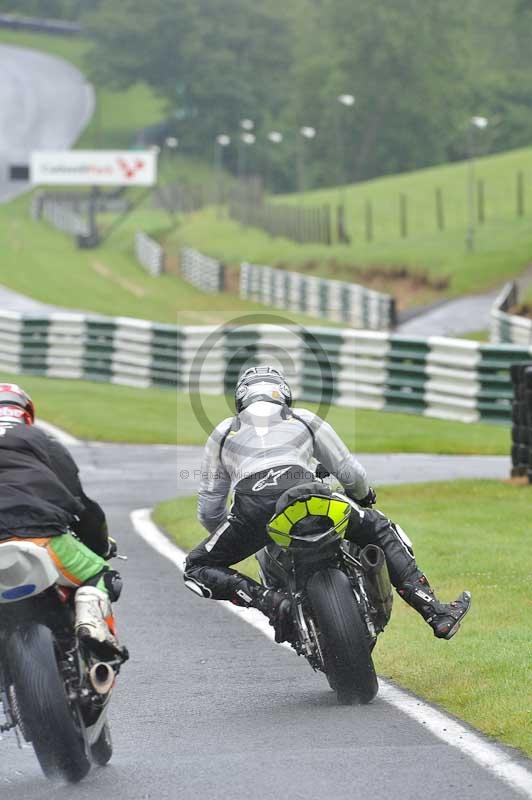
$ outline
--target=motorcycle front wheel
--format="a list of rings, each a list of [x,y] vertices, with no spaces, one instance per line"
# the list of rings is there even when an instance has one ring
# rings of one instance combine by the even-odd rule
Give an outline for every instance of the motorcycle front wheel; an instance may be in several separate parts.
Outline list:
[[[72,783],[80,781],[89,771],[91,763],[87,753],[81,720],[68,701],[64,684],[58,665],[56,646],[52,632],[45,625],[33,624],[14,631],[9,640],[9,670],[14,687],[16,700],[26,739],[31,742],[44,774],[51,779],[61,778]]]
[[[330,684],[335,689],[339,704],[368,703],[376,696],[378,689],[378,682],[371,656],[367,632],[359,611],[348,577],[338,569],[330,568],[313,574],[307,584],[307,595],[317,625],[320,646],[322,650],[326,673]]]

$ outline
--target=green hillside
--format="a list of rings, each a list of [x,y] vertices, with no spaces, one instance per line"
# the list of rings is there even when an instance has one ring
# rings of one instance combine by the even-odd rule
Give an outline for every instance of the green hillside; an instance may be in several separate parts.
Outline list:
[[[466,248],[466,236],[469,223],[468,196],[469,164],[462,162],[374,180],[354,185],[274,198],[276,203],[298,203],[317,206],[345,202],[347,229],[352,241],[348,245],[336,243],[329,247],[317,244],[300,244],[281,238],[274,238],[255,228],[245,227],[227,218],[221,219],[211,210],[189,217],[181,228],[172,235],[171,241],[201,246],[207,253],[231,262],[243,257],[257,263],[287,266],[316,274],[361,282],[407,294],[403,304],[490,289],[523,271],[532,254],[532,227],[528,213],[532,207],[532,148],[477,159],[475,166],[475,199],[481,180],[484,194],[484,222],[478,222],[479,204],[475,201],[475,246],[472,252]],[[407,198],[407,237],[401,237],[399,211],[401,194]],[[517,175],[522,174],[524,207],[522,217],[517,214]],[[436,190],[442,192],[444,229],[438,229],[436,210]],[[366,209],[369,202],[373,218],[373,239],[366,241]]]
[[[298,244],[240,224],[211,208],[183,217],[176,228],[162,211],[148,210],[133,218],[103,250],[94,251],[94,258],[104,258],[115,264],[123,272],[138,271],[131,259],[131,241],[127,239],[128,229],[142,227],[149,232],[156,230],[171,251],[186,243],[233,265],[243,260],[302,270],[308,273],[349,280],[394,293],[401,307],[423,304],[443,297],[488,290],[519,274],[528,263],[532,249],[532,230],[527,213],[532,206],[532,149],[523,149],[475,160],[474,200],[475,246],[472,252],[466,248],[466,235],[470,220],[469,195],[471,168],[468,162],[451,164],[347,186],[273,198],[273,202],[319,206],[345,204],[350,244]],[[81,146],[127,146],[138,128],[161,120],[165,116],[162,102],[147,86],[140,84],[123,93],[97,88],[97,113],[77,144]],[[89,41],[0,30],[0,42],[41,49],[65,58],[83,69]],[[165,180],[180,176],[191,183],[207,185],[212,182],[212,170],[206,163],[167,153],[160,162]],[[3,282],[19,290],[30,287],[34,296],[59,303],[49,280],[43,288],[34,279],[29,260],[24,275],[13,276],[7,272]],[[167,320],[169,311],[121,297],[120,305],[124,313],[136,313],[140,304],[146,309],[144,315]],[[104,300],[96,296],[82,305],[104,312],[117,301],[111,292]],[[52,232],[46,235],[48,251],[64,247]],[[400,215],[401,195],[406,206],[406,236],[401,234]],[[180,292],[181,308],[191,310],[187,293]],[[521,216],[518,212],[517,182],[522,181]],[[371,208],[372,238],[368,242],[367,215]],[[195,321],[203,321],[201,305],[192,312]],[[80,306],[79,285],[71,288]],[[442,214],[437,215],[437,191],[441,200]],[[17,208],[18,225],[24,209]],[[88,258],[76,252],[75,258]],[[484,198],[479,205],[479,190]]]
[[[22,196],[7,204],[0,204],[0,284],[49,304],[113,315],[123,315],[176,324],[218,324],[243,314],[264,313],[268,308],[242,300],[228,293],[213,295],[202,292],[174,275],[150,276],[137,262],[134,255],[134,235],[137,230],[156,231],[169,224],[169,217],[159,210],[148,207],[138,209],[129,216],[101,246],[93,250],[78,250],[72,237],[30,217],[28,197]],[[298,323],[321,324],[318,320],[287,312],[285,316]]]

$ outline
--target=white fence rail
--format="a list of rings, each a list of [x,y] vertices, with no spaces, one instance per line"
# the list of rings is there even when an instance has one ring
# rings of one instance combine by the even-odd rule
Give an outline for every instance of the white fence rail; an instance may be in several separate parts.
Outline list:
[[[326,279],[264,266],[242,263],[240,270],[240,298],[253,300],[264,304],[334,321],[345,323],[353,328],[371,330],[388,330],[395,325],[395,303],[393,297],[352,283]]]
[[[217,293],[224,291],[225,275],[224,265],[217,260],[204,255],[197,251],[190,248],[183,248],[180,253],[180,273],[184,280],[192,284],[201,290],[208,293]]]
[[[180,327],[127,318],[112,318],[72,313],[55,313],[44,316],[0,312],[1,371],[103,381],[140,387],[167,386],[196,395],[230,393],[241,369],[247,365],[268,362],[283,367],[298,399],[332,405],[402,411],[470,422],[483,419],[506,422],[510,421],[512,393],[510,365],[532,359],[532,346],[486,344],[442,337],[412,338],[379,332],[271,325]]]
[[[509,309],[516,305],[518,301],[518,290],[516,282],[509,282],[503,288],[492,307],[490,323],[492,341],[500,343],[511,343],[521,345],[532,344],[532,320],[522,316],[507,313]]]
[[[160,276],[164,271],[165,256],[164,251],[160,244],[144,233],[139,231],[135,235],[135,254],[137,259],[147,272],[156,277]]]
[[[90,226],[88,220],[84,218],[67,204],[55,200],[49,199],[42,195],[35,195],[32,201],[32,215],[34,219],[44,219],[50,224],[56,228],[64,232],[74,236],[89,236],[90,232]]]

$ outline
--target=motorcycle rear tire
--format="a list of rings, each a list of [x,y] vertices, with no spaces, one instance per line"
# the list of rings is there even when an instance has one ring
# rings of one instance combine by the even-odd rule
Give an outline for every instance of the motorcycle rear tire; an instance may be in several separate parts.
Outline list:
[[[318,627],[320,643],[325,663],[325,670],[330,684],[336,691],[339,704],[350,705],[354,703],[368,704],[376,695],[378,690],[378,683],[371,655],[368,635],[360,614],[349,580],[345,574],[338,569],[331,568],[313,574],[307,584],[307,595]]]
[[[52,632],[45,625],[33,624],[17,630],[11,635],[7,651],[9,655],[9,666],[18,705],[27,737],[32,743],[37,757],[45,776],[51,779],[61,778],[71,783],[79,782],[89,771],[91,763],[87,754],[81,721],[68,701],[63,680],[58,667],[55,642]]]

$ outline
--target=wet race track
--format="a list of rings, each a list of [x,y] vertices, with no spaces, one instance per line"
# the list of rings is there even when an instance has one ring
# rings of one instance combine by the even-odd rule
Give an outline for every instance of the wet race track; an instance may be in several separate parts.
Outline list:
[[[108,768],[96,769],[77,787],[48,784],[29,745],[19,751],[14,735],[0,736],[0,798],[76,800],[187,800],[227,798],[367,800],[409,800],[420,797],[432,800],[509,800],[524,796],[474,760],[387,701],[386,690],[367,708],[339,707],[323,676],[313,674],[308,665],[218,604],[201,600],[185,589],[177,567],[153,549],[133,530],[130,513],[176,495],[192,495],[197,487],[201,452],[196,448],[78,445],[73,448],[87,491],[100,501],[108,513],[110,528],[130,561],[118,564],[126,584],[117,612],[120,633],[132,656],[119,679],[110,714],[116,752]],[[80,73],[60,60],[35,52],[1,46],[0,51],[0,202],[27,188],[5,181],[8,163],[27,163],[28,153],[35,147],[65,148],[71,144],[91,114],[93,95]],[[509,472],[505,458],[460,458],[421,456],[360,456],[370,475],[382,483],[464,477],[503,477]],[[501,748],[497,756],[503,764],[510,756]]]
[[[146,798],[213,798],[248,796],[263,798],[390,798],[408,800],[421,792],[433,800],[505,800],[522,796],[460,751],[438,738],[379,696],[368,708],[339,707],[322,676],[313,674],[306,663],[276,645],[219,604],[201,600],[183,587],[180,573],[172,563],[154,551],[133,531],[129,512],[177,494],[192,494],[197,485],[192,473],[199,467],[200,450],[193,448],[81,445],[73,448],[89,493],[101,500],[109,515],[110,526],[130,560],[119,565],[127,585],[118,608],[119,631],[133,654],[119,680],[110,712],[116,752],[108,768],[94,770],[78,787],[54,786],[51,795],[30,746],[18,751],[13,735],[0,739],[0,796],[27,800],[48,797],[86,800],[140,800]],[[415,458],[361,457],[371,472],[378,468],[381,482],[414,478],[413,470],[427,478],[426,465],[415,467]],[[506,459],[494,459],[490,469],[493,476],[506,472]],[[187,470],[192,474],[183,484],[175,472]],[[478,474],[470,461],[469,474]]]
[[[28,164],[30,152],[34,149],[62,149],[69,148],[90,119],[94,105],[92,88],[78,70],[64,60],[37,51],[1,44],[0,49],[0,171],[0,202],[5,202],[28,188],[27,184],[8,181],[9,164]]]

